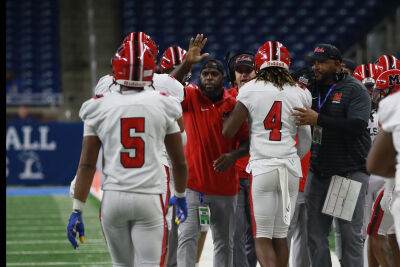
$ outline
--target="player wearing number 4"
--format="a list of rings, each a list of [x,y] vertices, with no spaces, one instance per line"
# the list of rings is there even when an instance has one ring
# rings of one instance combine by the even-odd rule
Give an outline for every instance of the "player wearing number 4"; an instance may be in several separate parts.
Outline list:
[[[296,106],[293,115],[297,120],[299,125],[312,125],[314,130],[311,151],[310,169],[307,179],[305,193],[308,222],[308,244],[312,266],[331,266],[330,252],[328,238],[333,217],[321,212],[326,199],[332,176],[348,182],[345,178],[350,180],[353,185],[361,185],[358,197],[354,197],[353,208],[348,209],[343,212],[351,215],[350,220],[337,219],[342,239],[342,266],[363,266],[363,244],[361,228],[363,224],[364,206],[369,177],[366,170],[365,161],[371,142],[367,128],[371,109],[371,100],[365,87],[358,81],[343,71],[341,63],[342,59],[340,52],[335,46],[328,44],[319,44],[306,59],[313,62],[313,67],[316,79],[316,88],[313,92],[313,100],[312,107],[301,108]]]
[[[289,257],[286,240],[289,224],[294,211],[299,185],[299,180],[302,175],[300,160],[309,150],[311,143],[311,131],[309,126],[303,126],[297,127],[294,119],[290,114],[294,106],[305,106],[311,104],[311,93],[299,87],[289,74],[290,56],[285,46],[279,42],[269,41],[260,47],[255,57],[256,78],[242,86],[237,97],[236,106],[223,127],[223,136],[230,137],[236,133],[243,122],[248,119],[250,134],[250,157],[248,168],[252,175],[251,186],[251,200],[253,227],[257,258],[261,266],[287,266]],[[296,134],[299,138],[299,143],[296,150],[295,143]]]
[[[95,97],[85,102],[81,107],[80,116],[84,123],[84,134],[81,157],[77,173],[73,204],[73,211],[67,229],[67,235],[72,245],[76,248],[76,232],[84,237],[84,228],[81,214],[92,182],[100,146],[104,148],[104,168],[105,180],[102,186],[104,192],[101,207],[101,223],[114,266],[163,266],[166,248],[167,232],[162,195],[162,175],[163,169],[161,164],[162,148],[164,143],[171,160],[175,186],[175,195],[169,203],[177,206],[177,217],[182,222],[187,218],[187,209],[185,193],[187,179],[187,168],[177,119],[182,116],[182,107],[177,99],[159,91],[144,90],[144,87],[151,84],[155,68],[155,60],[149,49],[143,42],[125,42],[113,59],[114,78],[121,88],[120,92]]]

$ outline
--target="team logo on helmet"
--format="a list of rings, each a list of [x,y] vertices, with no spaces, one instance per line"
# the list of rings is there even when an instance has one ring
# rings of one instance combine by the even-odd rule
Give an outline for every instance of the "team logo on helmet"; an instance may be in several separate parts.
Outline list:
[[[375,90],[378,91],[380,98],[381,99],[389,94],[394,93],[392,92],[400,91],[400,70],[393,69],[395,70],[389,70],[384,72],[380,74],[376,81]]]

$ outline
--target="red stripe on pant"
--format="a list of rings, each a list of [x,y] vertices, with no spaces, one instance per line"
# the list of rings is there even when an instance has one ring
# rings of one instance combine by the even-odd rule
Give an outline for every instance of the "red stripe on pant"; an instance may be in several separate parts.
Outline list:
[[[254,215],[253,205],[252,194],[252,187],[253,177],[251,172],[250,175],[250,187],[249,192],[250,190],[249,197],[250,208],[251,214],[252,226],[253,234],[253,238],[256,238],[256,232],[257,234],[256,227],[256,223]]]
[[[167,246],[168,232],[166,222],[165,213],[163,216],[163,222],[164,220],[163,227],[164,229],[163,238],[161,252],[160,267],[163,267],[164,265],[165,258],[167,251]],[[162,197],[162,193],[160,196],[160,201],[162,209],[164,210],[167,205],[164,206],[164,203]]]
[[[380,202],[383,196],[384,192],[384,190],[382,190],[375,201],[374,206],[373,213],[371,217],[371,220],[368,226],[367,231],[368,235],[377,235],[383,216],[384,212],[381,207]]]
[[[101,221],[101,215],[102,201],[101,202],[99,211],[99,215],[100,225],[102,231],[103,237],[105,241],[105,242],[107,246],[107,241],[104,231]]]
[[[168,167],[164,165],[165,171],[166,171],[167,179],[167,189],[165,203],[164,215],[165,217],[168,211],[168,204],[170,197],[170,187],[169,189],[170,180],[169,167]]]

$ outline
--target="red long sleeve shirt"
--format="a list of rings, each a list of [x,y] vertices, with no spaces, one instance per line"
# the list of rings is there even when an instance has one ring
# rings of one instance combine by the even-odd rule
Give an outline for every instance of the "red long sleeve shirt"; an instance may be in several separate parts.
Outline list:
[[[233,151],[237,142],[248,140],[249,136],[247,123],[245,123],[234,137],[230,138],[223,137],[222,133],[223,121],[222,117],[224,112],[231,112],[235,105],[236,101],[234,97],[224,89],[222,100],[214,103],[202,94],[201,89],[191,87],[185,87],[185,99],[182,103],[184,124],[187,135],[187,144],[185,147],[185,154],[189,171],[188,188],[200,192],[208,194],[229,196],[236,195],[239,191],[239,187],[238,174],[235,169],[234,165],[224,172],[217,172],[214,170],[213,163],[218,157],[225,153]]]

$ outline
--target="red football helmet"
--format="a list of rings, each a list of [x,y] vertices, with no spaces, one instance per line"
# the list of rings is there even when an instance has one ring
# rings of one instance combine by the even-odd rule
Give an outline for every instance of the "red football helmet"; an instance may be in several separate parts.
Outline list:
[[[178,46],[172,46],[168,48],[167,48],[165,52],[163,54],[160,65],[161,67],[161,71],[163,72],[166,70],[172,69],[176,67],[177,65],[181,64],[186,57],[186,55],[187,51]]]
[[[113,73],[114,78],[116,83],[130,87],[143,87],[147,85],[151,85],[153,76],[155,71],[155,60],[150,48],[146,44],[139,42],[127,42],[119,48],[112,61]]]
[[[376,85],[376,89],[385,90],[387,89],[391,91],[399,91],[400,89],[400,70],[396,69],[392,69],[384,72],[380,74],[381,75],[377,78]]]
[[[380,68],[382,72],[384,72],[391,69],[400,69],[400,62],[397,58],[392,55],[382,55],[382,56],[378,58],[375,62],[375,63],[379,69]]]
[[[281,43],[277,41],[268,41],[259,48],[255,56],[255,68],[256,72],[269,67],[281,67],[289,70],[290,64],[290,55],[286,47]]]
[[[156,44],[151,38],[151,37],[143,32],[132,32],[126,36],[123,42],[124,45],[127,42],[133,42],[136,40],[139,42],[141,42],[147,45],[151,50],[155,59],[156,60],[157,60],[158,54],[158,49]]]
[[[370,94],[372,93],[372,90],[376,82],[376,79],[380,72],[380,69],[374,64],[362,64],[357,67],[354,71],[353,76],[361,82],[366,86]]]

